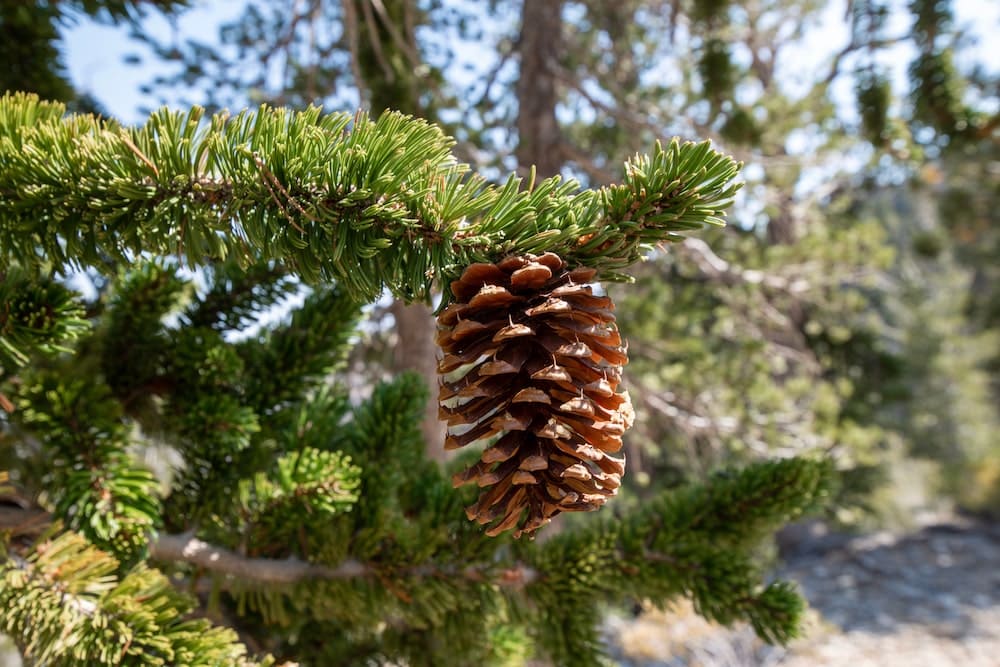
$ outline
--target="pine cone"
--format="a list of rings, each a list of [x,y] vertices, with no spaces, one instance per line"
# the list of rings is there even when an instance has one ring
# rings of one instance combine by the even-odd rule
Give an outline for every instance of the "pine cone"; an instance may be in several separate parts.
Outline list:
[[[535,531],[560,512],[595,510],[617,492],[624,469],[624,459],[608,455],[621,449],[623,432],[632,425],[633,413],[627,392],[616,393],[627,354],[615,323],[611,299],[594,295],[590,283],[597,271],[583,267],[568,271],[562,259],[553,253],[509,257],[495,264],[472,264],[451,285],[454,301],[439,314],[437,341],[444,353],[438,367],[441,378],[439,415],[449,426],[444,448],[453,449],[502,436],[485,449],[479,462],[452,478],[456,487],[474,482],[484,489],[477,502],[465,510],[469,518],[483,524],[495,522],[486,532],[492,536],[516,527],[515,537]]]

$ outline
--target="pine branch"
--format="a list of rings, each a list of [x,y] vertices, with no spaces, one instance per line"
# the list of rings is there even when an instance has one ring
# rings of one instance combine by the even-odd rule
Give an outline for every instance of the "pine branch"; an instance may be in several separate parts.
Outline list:
[[[78,530],[93,542],[129,563],[139,559],[146,546],[147,534],[159,521],[160,509],[156,480],[150,472],[136,463],[126,451],[130,440],[118,404],[105,384],[92,378],[88,381],[68,379],[66,373],[48,369],[33,372],[24,378],[25,385],[16,397],[17,410],[12,418],[37,436],[41,444],[40,456],[48,467],[44,472],[56,513],[70,528]]]
[[[369,572],[368,567],[358,561],[350,559],[335,567],[311,563],[296,558],[276,559],[246,557],[228,549],[206,543],[189,534],[161,535],[150,545],[150,557],[154,560],[163,562],[186,563],[216,574],[237,577],[242,581],[260,585],[271,584],[291,584],[312,579],[339,579],[363,576]]]
[[[617,563],[644,561],[684,573],[709,572],[714,569],[699,558],[688,559],[690,546],[677,539],[684,534],[689,538],[704,530],[704,539],[718,545],[722,534],[724,542],[746,547],[749,542],[759,540],[778,524],[813,507],[825,495],[829,478],[828,465],[796,460],[754,465],[735,475],[718,477],[713,483],[668,494],[609,534],[607,522],[589,531],[579,531],[544,545],[545,558],[533,565],[517,561],[499,569],[496,586],[518,588],[548,579],[552,574],[564,572],[571,552],[590,562],[600,561],[602,548],[610,548]],[[334,566],[304,561],[294,557],[280,559],[252,558],[202,540],[189,533],[156,535],[149,544],[150,559],[163,562],[187,563],[217,574],[238,578],[250,584],[291,584],[311,580],[345,579],[376,576],[380,565],[348,557]],[[3,507],[0,513],[0,531],[28,535],[37,534],[53,517],[32,507]],[[394,568],[394,575],[415,577],[456,576],[479,582],[486,580],[487,567],[469,565],[461,569],[423,564]],[[581,541],[592,545],[592,550],[575,548]],[[718,552],[719,557],[733,559],[731,552]],[[601,577],[602,571],[591,566],[589,571]],[[628,572],[628,565],[611,569]],[[734,525],[728,536],[721,530]],[[641,586],[651,585],[651,581],[642,581]]]
[[[354,558],[348,558],[334,566],[308,562],[295,557],[281,559],[248,557],[229,549],[208,543],[189,533],[156,535],[149,543],[149,559],[164,563],[187,564],[218,575],[239,580],[242,588],[287,585],[318,580],[331,580],[379,577],[380,568],[377,563],[366,563]],[[54,519],[50,513],[37,508],[26,508],[0,505],[0,532],[22,537],[36,537],[48,530]],[[421,564],[392,570],[395,576],[420,578],[437,577],[457,577],[480,583],[486,581],[492,567],[469,566],[462,569]],[[506,588],[518,588],[536,581],[540,575],[536,569],[523,563],[516,563],[499,569],[494,584]]]
[[[293,584],[310,581],[367,578],[379,578],[381,569],[377,564],[349,558],[334,566],[307,562],[297,558],[275,559],[246,557],[228,549],[206,543],[189,534],[159,536],[150,546],[150,556],[153,560],[194,565],[209,572],[239,579],[242,588],[280,584]],[[459,577],[479,584],[490,579],[486,567],[469,566],[462,569],[421,564],[392,570],[394,577],[411,578]],[[503,588],[518,588],[532,582],[540,576],[537,570],[523,563],[502,568],[492,583]]]
[[[410,526],[419,529],[418,544],[410,544],[404,523],[393,522],[393,531],[368,534],[366,526],[342,537],[349,547],[328,561],[297,558],[256,558],[206,541],[192,533],[159,535],[150,541],[149,557],[159,562],[185,565],[216,575],[212,590],[228,590],[267,622],[289,623],[299,615],[321,623],[349,619],[365,628],[372,618],[402,631],[439,625],[477,599],[484,609],[498,604],[522,617],[544,652],[558,664],[599,664],[602,649],[595,624],[599,606],[630,596],[665,601],[680,596],[692,597],[699,612],[724,624],[747,619],[763,639],[783,643],[797,633],[805,604],[791,586],[781,581],[762,587],[762,574],[752,557],[757,543],[780,523],[813,507],[825,494],[829,473],[827,464],[797,460],[753,465],[739,472],[718,475],[709,483],[671,492],[628,517],[593,522],[588,528],[566,532],[543,544],[519,544],[508,552],[497,552],[495,545],[477,548],[473,539],[462,538],[462,549],[456,554],[456,534],[463,522],[440,534],[422,529],[423,517],[411,517]],[[0,512],[0,530],[24,523],[16,511]],[[383,402],[393,403],[393,389],[385,388]]]
[[[274,665],[272,657],[258,661],[249,658],[231,630],[212,626],[206,621],[186,618],[192,602],[175,591],[164,575],[140,565],[119,578],[115,573],[120,568],[117,560],[87,544],[80,535],[70,532],[39,542],[26,557],[8,554],[0,564],[0,631],[10,635],[33,664],[81,667],[131,665],[232,665],[242,667]]]
[[[245,382],[246,402],[260,414],[265,414],[298,400],[319,385],[347,356],[350,338],[355,332],[361,313],[360,305],[338,288],[318,289],[307,297],[303,305],[292,313],[290,321],[238,345],[237,352],[244,361],[247,377]]]
[[[50,513],[42,509],[0,502],[0,531],[14,538],[26,537],[35,539],[47,530],[53,519]]]
[[[720,224],[723,209],[731,203],[738,164],[703,144],[672,142],[628,163],[625,184],[582,193],[575,182],[552,178],[525,188],[515,176],[500,187],[488,186],[449,153],[453,141],[429,123],[388,112],[372,122],[365,115],[321,114],[317,108],[297,113],[263,107],[256,112],[205,119],[199,107],[184,113],[158,111],[140,128],[129,129],[88,116],[63,117],[63,107],[22,95],[4,95],[0,105],[0,270],[11,263],[103,266],[107,257],[126,262],[142,253],[182,255],[191,265],[232,257],[244,265],[276,259],[310,282],[334,280],[358,300],[372,300],[385,287],[404,299],[427,298],[434,280],[451,277],[469,263],[496,259],[505,254],[549,250],[602,271],[604,279],[622,278],[618,271],[639,259],[646,248],[706,224]]]
[[[100,330],[101,370],[109,386],[120,401],[126,414],[136,416],[150,413],[155,394],[162,392],[162,385],[170,380],[163,377],[164,352],[168,344],[168,334],[163,325],[163,319],[175,310],[188,287],[187,282],[177,275],[176,268],[160,262],[145,262],[132,268],[116,278],[105,318],[106,323]]]
[[[17,266],[12,266],[4,270],[0,269],[0,378],[27,363],[32,353],[37,352],[52,354],[67,350],[69,344],[89,328],[89,324],[83,318],[84,310],[77,301],[77,295],[49,278],[31,273]]]
[[[297,285],[284,267],[268,263],[257,263],[242,269],[233,261],[215,264],[209,273],[211,283],[207,293],[186,310],[185,317],[189,326],[214,328],[220,330],[239,330],[252,324],[260,314],[273,306],[296,289]]]
[[[545,543],[529,562],[545,574],[526,590],[540,609],[589,607],[599,594],[616,601],[627,595],[664,602],[681,595],[692,598],[700,614],[726,625],[742,619],[751,622],[760,637],[782,644],[798,634],[804,603],[788,584],[780,582],[761,588],[762,574],[752,558],[753,548],[783,522],[815,508],[828,494],[832,473],[829,463],[792,459],[753,465],[739,471],[721,473],[705,484],[694,485],[666,493],[626,517],[600,521],[585,529],[564,533]],[[595,632],[592,618],[586,628],[574,625],[570,617],[543,617],[539,640],[558,663],[566,662]]]

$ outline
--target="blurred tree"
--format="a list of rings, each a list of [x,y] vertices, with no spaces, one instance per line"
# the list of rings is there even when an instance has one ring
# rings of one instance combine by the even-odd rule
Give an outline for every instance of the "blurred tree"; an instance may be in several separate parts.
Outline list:
[[[1000,115],[994,105],[1000,91],[1000,73],[979,62],[963,73],[955,65],[968,43],[963,27],[956,24],[951,3],[916,0],[910,4],[913,41],[918,52],[909,69],[910,83],[908,103],[876,109],[859,97],[862,111],[892,130],[892,162],[874,163],[856,209],[863,215],[876,215],[888,230],[897,254],[891,274],[900,301],[889,301],[890,321],[901,349],[908,403],[883,415],[890,426],[906,436],[912,454],[941,464],[940,488],[968,509],[1000,514],[1000,444],[995,436],[1000,424],[1000,320],[997,316],[1000,240],[997,210],[1000,198],[995,166],[1000,155]],[[888,166],[906,176],[889,183],[880,175]]]
[[[948,2],[913,2],[906,12],[881,2],[849,2],[842,14],[848,42],[822,58],[798,59],[836,20],[827,2],[721,2],[543,3],[552,18],[524,18],[519,41],[522,70],[492,86],[493,99],[479,110],[500,109],[498,125],[542,118],[558,119],[541,140],[519,132],[517,152],[538,144],[568,172],[593,183],[610,183],[616,176],[608,167],[659,135],[708,136],[748,163],[746,194],[737,207],[737,225],[715,235],[684,241],[635,274],[641,286],[619,291],[630,302],[622,321],[634,351],[630,374],[638,401],[647,407],[629,451],[660,485],[705,474],[722,461],[818,449],[835,454],[845,474],[844,503],[854,504],[906,454],[927,456],[950,465],[964,458],[988,462],[996,453],[983,445],[996,420],[997,393],[986,390],[997,321],[988,322],[996,268],[994,164],[997,143],[996,74],[982,68],[962,75],[953,64],[962,43]],[[920,187],[930,172],[950,182],[933,185],[949,211],[970,210],[948,229],[911,222],[903,231],[886,211],[863,206],[868,198],[886,189]],[[930,367],[927,349],[909,348],[901,337],[899,318],[931,310],[936,290],[967,292],[970,300],[950,326],[908,330],[936,341]],[[967,259],[952,281],[930,281],[898,270],[918,248],[898,244],[899,233]],[[957,399],[950,411],[965,428],[931,439],[921,415],[945,386]],[[916,47],[909,94],[892,86],[885,64],[888,52],[906,41]],[[857,110],[836,95],[845,85],[857,91]],[[536,48],[529,38],[534,31],[555,35]],[[995,473],[983,474],[980,490],[992,488]],[[932,205],[912,192],[914,208]],[[501,102],[516,95],[518,107]]]
[[[152,7],[162,11],[170,11],[188,5],[187,0],[55,0],[35,3],[4,3],[0,8],[0,63],[4,64],[0,77],[0,91],[23,91],[34,92],[47,99],[67,102],[71,109],[89,112],[101,111],[99,103],[84,93],[79,93],[68,80],[59,50],[59,27],[74,20],[75,16],[101,17],[112,20],[137,20],[141,15],[140,9]]]

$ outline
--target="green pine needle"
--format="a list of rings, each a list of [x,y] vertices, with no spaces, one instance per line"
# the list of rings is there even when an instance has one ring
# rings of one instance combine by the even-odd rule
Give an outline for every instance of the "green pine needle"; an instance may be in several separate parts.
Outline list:
[[[678,239],[678,233],[720,222],[736,190],[737,163],[703,144],[673,142],[627,164],[625,183],[595,191],[580,191],[578,184],[553,177],[528,190],[513,176],[501,187],[490,186],[451,156],[452,141],[431,123],[390,112],[373,121],[363,114],[322,114],[316,107],[300,112],[268,108],[207,118],[199,107],[184,113],[163,110],[153,113],[142,128],[128,128],[89,116],[62,117],[63,108],[24,94],[4,95],[0,107],[0,270],[13,263],[105,267],[108,258],[126,263],[144,253],[179,256],[191,266],[232,258],[243,266],[274,260],[312,283],[334,280],[357,301],[372,301],[385,287],[403,299],[428,299],[435,280],[447,281],[473,261],[495,260],[508,253],[553,251],[615,279],[653,245]]]

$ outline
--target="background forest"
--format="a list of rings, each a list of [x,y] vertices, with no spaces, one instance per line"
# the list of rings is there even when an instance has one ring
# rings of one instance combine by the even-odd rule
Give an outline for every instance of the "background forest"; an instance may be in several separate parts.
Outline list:
[[[141,107],[202,105],[210,112],[264,104],[299,109],[397,111],[433,122],[455,138],[454,156],[501,183],[510,171],[535,180],[560,175],[593,189],[622,181],[621,165],[663,139],[711,140],[713,148],[744,163],[726,226],[684,233],[623,272],[631,281],[608,284],[630,355],[624,378],[635,406],[636,424],[624,441],[629,466],[614,515],[635,518],[664,492],[719,479],[721,469],[795,457],[831,460],[836,477],[819,513],[841,529],[902,528],[943,512],[961,512],[995,521],[1000,513],[1000,65],[982,43],[1000,34],[997,14],[976,2],[864,0],[682,0],[654,1],[246,0],[209,39],[193,39],[183,32],[184,16],[214,3],[160,1],[5,3],[0,12],[0,87],[34,93],[74,110],[111,116],[103,100],[69,80],[61,34],[84,21],[118,24],[133,42],[127,64],[151,74],[136,98]],[[409,304],[387,292],[361,311],[337,289],[313,290],[272,263],[249,276],[226,264],[198,273],[157,262],[113,280],[97,271],[78,271],[67,280],[91,299],[100,337],[128,336],[128,374],[114,376],[97,343],[87,352],[104,370],[109,389],[146,431],[138,451],[167,488],[178,453],[164,444],[171,436],[199,440],[205,480],[172,497],[172,516],[208,515],[228,498],[207,498],[201,491],[229,473],[238,487],[241,444],[205,431],[190,415],[209,409],[170,392],[165,409],[150,387],[164,350],[205,354],[228,396],[227,377],[240,377],[261,416],[257,438],[307,432],[313,409],[363,417],[380,400],[422,412],[406,459],[413,466],[456,465],[440,448],[446,434],[434,400],[414,408],[394,380],[406,369],[415,392],[437,392],[433,304]],[[280,477],[240,487],[247,517],[269,502],[268,531],[294,511],[276,501],[296,483],[301,455],[282,460]],[[334,646],[312,647],[302,634],[254,648],[278,653],[293,644],[321,662],[357,651],[357,665],[385,658],[355,635]],[[321,517],[376,487],[324,452],[306,465],[335,472],[340,496],[314,509]],[[18,458],[17,434],[50,427],[24,409],[0,413],[0,458]],[[263,635],[255,625],[292,612],[261,596],[236,626],[244,638]],[[531,654],[518,634],[489,637],[495,663],[517,664]],[[311,433],[309,443],[331,437],[364,468],[368,463],[361,425],[347,433]],[[279,414],[270,401],[316,391],[311,407]],[[36,376],[35,403],[54,390],[60,366]],[[331,323],[361,320],[358,330],[296,336]],[[588,525],[589,516],[570,515],[550,527],[553,534]],[[337,391],[320,389],[331,366],[339,368]],[[138,557],[142,545],[116,543],[116,553]],[[562,659],[557,641],[540,653],[558,663]],[[422,637],[425,657],[445,649]],[[203,329],[216,333],[219,345],[198,338]],[[385,642],[415,642],[403,630]],[[239,612],[223,603],[216,620]],[[428,491],[421,503],[447,503]],[[231,420],[246,418],[234,399]],[[308,360],[288,368],[304,347]],[[207,378],[183,376],[195,389]],[[95,525],[97,540],[115,531]],[[378,601],[351,600],[367,611]],[[320,350],[338,335],[337,349]]]
[[[533,165],[539,178],[561,173],[594,187],[619,180],[618,165],[662,138],[706,139],[744,163],[741,191],[725,229],[697,234],[631,271],[638,284],[615,289],[632,352],[628,378],[641,410],[629,443],[632,493],[704,476],[724,462],[823,451],[832,454],[845,476],[842,501],[830,508],[841,520],[904,519],[915,508],[898,505],[949,499],[972,511],[997,507],[997,337],[997,68],[983,42],[998,28],[987,7],[959,3],[963,24],[949,2],[576,3],[572,2],[301,2],[250,2],[209,41],[190,40],[180,29],[161,39],[135,26],[131,62],[159,72],[136,99],[147,108],[170,101],[232,110],[255,104],[398,110],[436,121],[456,138],[459,159],[496,176]],[[368,371],[379,361],[389,374],[405,366],[435,378],[426,313],[383,302],[371,315],[370,340],[355,353]],[[925,489],[918,497],[889,491],[896,482]],[[169,5],[171,21],[184,16],[184,5]],[[87,20],[71,11],[63,21]],[[823,42],[835,34],[847,43]]]

